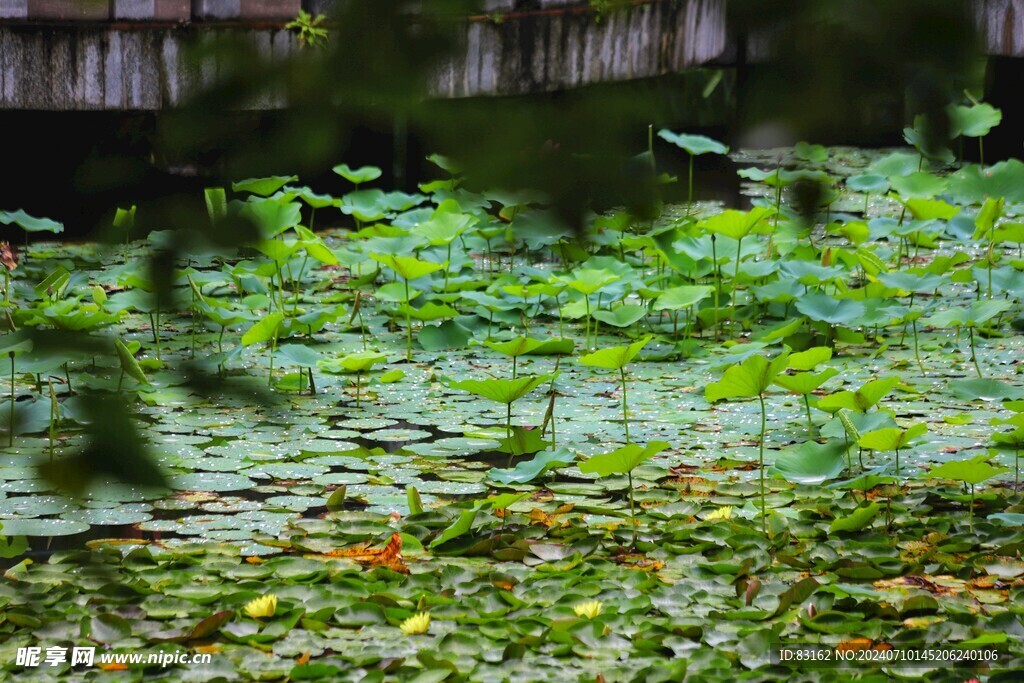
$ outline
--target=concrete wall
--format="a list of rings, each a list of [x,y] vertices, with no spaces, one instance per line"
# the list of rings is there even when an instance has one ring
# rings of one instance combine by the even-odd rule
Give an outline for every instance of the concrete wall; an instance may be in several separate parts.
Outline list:
[[[240,34],[268,57],[286,57],[295,47],[292,34],[284,30],[202,29],[113,30],[108,28],[83,26],[71,31],[61,27],[45,28],[0,27],[0,108],[51,110],[157,110],[171,107],[183,101],[192,88],[217,78],[216,64],[192,65],[183,57],[189,41],[216,40],[221,33]],[[274,108],[282,106],[283,101],[254,102],[254,108]]]
[[[485,20],[474,21],[467,27],[465,56],[440,71],[436,85],[437,93],[448,98],[485,94],[508,95],[573,88],[594,83],[625,80],[668,74],[715,59],[724,51],[726,35],[725,4],[723,0],[668,0],[639,4],[623,11],[608,13],[597,21],[590,11],[556,13],[528,12],[512,15],[501,23]],[[547,0],[549,7],[581,6],[564,0]],[[509,5],[512,0],[496,0],[495,4]]]
[[[716,58],[726,46],[725,0],[640,0],[626,11],[610,13],[596,21],[588,3],[575,0],[541,0],[543,5],[527,11],[516,10],[515,0],[490,0],[492,9],[510,12],[502,23],[483,15],[465,19],[465,53],[437,73],[432,89],[438,97],[454,97],[527,94],[672,73]],[[298,48],[293,36],[264,15],[251,26],[218,27],[214,21],[183,26],[139,24],[0,22],[0,109],[79,110],[157,110],[177,106],[197,85],[210,82],[216,76],[217,64],[191,65],[183,57],[190,42],[212,40],[228,32],[253,43],[265,56],[282,59]],[[229,20],[235,8],[266,12],[283,4],[269,0],[192,0],[191,9]],[[114,0],[117,12],[171,11],[174,0]],[[285,105],[281,100],[253,103],[256,108],[273,108]]]
[[[1024,57],[1024,0],[974,0],[976,20],[985,41],[986,52],[991,55],[1014,57]]]

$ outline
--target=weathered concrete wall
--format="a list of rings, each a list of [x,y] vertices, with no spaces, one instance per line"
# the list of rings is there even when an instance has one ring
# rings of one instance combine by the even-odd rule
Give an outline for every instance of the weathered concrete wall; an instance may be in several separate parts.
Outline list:
[[[991,55],[1014,57],[1024,57],[1024,0],[974,0],[976,20],[980,31],[984,38],[986,52]]]
[[[668,74],[715,59],[724,51],[726,36],[725,0],[666,0],[636,4],[628,9],[605,14],[597,21],[587,5],[559,0],[549,0],[540,11],[513,13],[500,23],[484,19],[472,22],[468,27],[465,55],[440,72],[436,87],[437,93],[449,97],[480,95],[507,95],[572,88],[594,83],[624,80]],[[498,1],[494,4],[507,8],[511,0]]]
[[[491,0],[490,10],[508,12],[500,23],[486,16],[466,18],[464,55],[440,70],[431,89],[438,97],[454,97],[527,94],[672,73],[716,58],[726,45],[725,0],[638,0],[630,9],[606,14],[597,22],[588,3],[577,0],[546,0],[527,11],[518,10],[515,0]],[[297,47],[293,36],[279,26],[216,28],[216,24],[164,25],[45,24],[24,22],[0,24],[0,108],[52,110],[159,110],[180,104],[197,85],[209,83],[216,76],[217,64],[189,65],[183,57],[189,42],[214,39],[228,31],[253,43],[269,58],[285,58]],[[192,7],[212,11],[213,2],[193,0]],[[284,106],[284,101],[253,103],[258,109]]]
[[[285,57],[295,48],[293,36],[286,30],[190,29],[116,30],[97,26],[74,27],[0,27],[0,108],[51,110],[160,110],[181,103],[189,92],[198,85],[216,78],[216,63],[199,68],[186,62],[183,54],[190,40],[213,40],[222,32],[240,34],[257,46],[263,55]],[[254,103],[259,109],[281,106],[282,102]]]

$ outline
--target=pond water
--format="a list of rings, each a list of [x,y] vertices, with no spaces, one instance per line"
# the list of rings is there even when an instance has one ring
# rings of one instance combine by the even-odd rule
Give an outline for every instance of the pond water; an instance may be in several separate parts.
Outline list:
[[[127,355],[18,347],[11,378],[17,435],[0,458],[0,521],[5,535],[26,537],[33,565],[13,556],[0,595],[9,622],[7,650],[36,638],[152,647],[171,642],[212,647],[220,656],[207,668],[177,670],[169,680],[212,680],[216,676],[382,680],[507,679],[552,680],[657,671],[666,657],[713,678],[735,670],[773,672],[769,644],[781,637],[825,642],[847,637],[965,640],[1019,624],[1021,507],[1014,450],[997,439],[1024,398],[1020,243],[974,233],[985,200],[966,200],[953,173],[942,191],[958,201],[908,205],[904,196],[854,192],[843,179],[907,160],[894,151],[833,148],[809,165],[830,175],[834,192],[810,227],[792,212],[772,226],[773,188],[744,180],[740,214],[712,201],[666,205],[658,222],[615,229],[613,215],[589,245],[528,231],[527,248],[504,249],[505,226],[485,198],[442,186],[432,201],[460,200],[442,219],[476,226],[446,243],[417,245],[390,228],[330,228],[276,267],[253,251],[226,258],[194,254],[174,273],[177,304],[152,316],[139,266],[162,234],[121,248],[37,242],[21,254],[12,295],[28,324],[84,328],[87,316],[111,315],[98,333],[123,341]],[[130,485],[101,473],[77,499],[63,493],[52,475],[86,444],[89,392],[117,392],[131,399],[134,429],[166,479],[166,487]],[[764,400],[708,401],[724,370],[785,352],[829,347],[816,362],[784,372],[830,371],[808,397],[769,382]],[[982,456],[998,475],[971,492],[970,535],[965,526],[966,484],[928,482],[927,470]],[[511,377],[546,377],[507,408],[456,386],[461,380]],[[409,338],[396,256],[415,252],[425,263],[449,261],[448,269],[410,279],[420,293]],[[576,362],[587,350],[616,347],[651,336],[622,373]],[[595,473],[586,461],[619,448],[661,442],[666,446],[624,469]],[[488,337],[563,340],[558,352],[510,358],[482,344]],[[231,613],[266,591],[282,600],[275,620],[255,624]],[[794,162],[791,149],[734,152],[736,166],[766,169]],[[394,532],[403,544],[404,572],[345,549],[383,547]],[[438,218],[424,194],[387,221],[410,229]],[[424,609],[433,615],[432,631],[396,642],[397,624]],[[258,339],[252,329],[277,315],[296,322],[282,338]],[[338,367],[341,358],[371,350],[382,355],[359,377]],[[945,576],[951,591],[907,588],[898,582],[909,575]],[[709,217],[748,220],[766,212],[739,240]],[[705,286],[696,302],[672,308],[666,289]],[[604,601],[604,616],[584,621],[572,608],[587,597]],[[865,433],[877,443],[907,437],[897,448],[850,446]],[[1000,209],[1010,225],[1024,205],[1010,200]],[[217,627],[198,636],[190,629],[218,613]],[[32,286],[61,270],[68,275],[48,290]],[[122,468],[123,459],[109,451],[93,457]],[[98,613],[82,602],[88,591],[99,591]],[[376,267],[383,271],[375,283],[359,281]],[[543,220],[527,209],[515,220]],[[601,280],[585,299],[587,278]],[[969,613],[970,628],[951,624]]]

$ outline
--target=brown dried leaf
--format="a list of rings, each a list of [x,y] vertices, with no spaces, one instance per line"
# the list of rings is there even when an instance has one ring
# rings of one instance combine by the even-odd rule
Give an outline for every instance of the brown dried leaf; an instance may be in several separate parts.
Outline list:
[[[399,573],[408,574],[409,570],[402,557],[402,542],[400,534],[394,533],[385,548],[373,548],[366,544],[362,544],[349,548],[332,550],[324,554],[329,557],[350,559],[361,564],[372,566],[383,566]]]
[[[8,271],[12,271],[16,269],[18,264],[18,254],[17,249],[8,242],[0,242],[0,262]]]

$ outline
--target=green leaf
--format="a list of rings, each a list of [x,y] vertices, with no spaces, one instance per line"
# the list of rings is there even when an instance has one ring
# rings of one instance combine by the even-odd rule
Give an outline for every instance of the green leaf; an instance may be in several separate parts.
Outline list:
[[[1010,159],[985,168],[975,165],[969,165],[949,177],[949,193],[954,200],[963,203],[981,203],[987,198],[1004,198],[1010,202],[1024,202],[1024,163],[1018,159]]]
[[[801,159],[812,163],[819,164],[826,162],[829,156],[827,148],[822,145],[809,143],[805,141],[800,141],[794,147],[793,151],[795,156]]]
[[[920,475],[924,479],[932,479],[937,478],[963,482],[970,485],[977,485],[1001,473],[1006,472],[1009,468],[994,466],[987,462],[988,454],[982,454],[972,459],[963,461],[949,461]]]
[[[519,493],[505,493],[489,497],[483,502],[494,510],[504,510],[515,503],[527,498],[532,494],[529,492],[523,492]]]
[[[868,275],[876,275],[888,272],[888,267],[874,252],[864,248],[859,248],[856,253],[858,262]]]
[[[541,375],[532,377],[526,376],[515,379],[495,378],[483,380],[465,380],[449,383],[450,387],[468,392],[499,403],[510,404],[517,400],[538,387],[554,378],[554,375]]]
[[[781,615],[789,609],[793,605],[801,605],[809,598],[810,598],[821,585],[813,578],[805,578],[793,584],[791,587],[779,594],[779,604],[775,612],[775,616]]]
[[[458,519],[453,523],[443,530],[441,534],[432,540],[428,546],[431,549],[469,532],[482,504],[479,503],[471,509],[462,511]]]
[[[30,351],[34,348],[34,343],[27,330],[20,330],[20,331],[0,336],[0,354],[6,356],[11,353],[18,354]]]
[[[277,354],[297,366],[310,368],[317,367],[322,358],[321,354],[302,344],[286,344],[277,348]]]
[[[341,211],[347,215],[352,215],[358,220],[365,222],[377,221],[383,218],[390,209],[388,197],[382,190],[376,189],[352,191],[336,202]]]
[[[1003,216],[1004,210],[1005,199],[1001,197],[997,199],[987,198],[984,202],[975,219],[975,230],[973,236],[974,240],[979,240],[989,235],[994,227],[997,221]]]
[[[979,103],[971,106],[951,106],[947,108],[950,120],[950,137],[954,138],[959,136],[970,137],[984,137],[996,126],[1002,121],[1002,111],[986,103]]]
[[[592,317],[611,326],[622,328],[629,327],[647,315],[647,309],[645,306],[633,304],[626,304],[610,310],[597,310],[592,313]]]
[[[130,637],[132,631],[130,621],[113,613],[103,613],[90,618],[89,636],[92,640],[109,645]]]
[[[245,203],[238,213],[240,217],[251,222],[265,239],[273,238],[299,224],[301,213],[301,205],[297,202],[282,202],[270,199],[261,201]]]
[[[899,383],[899,377],[895,376],[869,381],[855,392],[847,391],[838,392],[821,398],[817,407],[826,412],[834,412],[842,408],[858,412],[865,412],[874,406]]]
[[[232,184],[232,190],[236,192],[247,192],[264,197],[268,197],[276,192],[289,182],[298,181],[298,176],[272,176],[261,178],[252,178],[243,180]]]
[[[426,325],[418,332],[417,339],[420,346],[427,351],[436,351],[454,348],[465,348],[468,344],[471,336],[471,332],[454,320],[448,320],[438,325]]]
[[[937,219],[948,220],[955,216],[961,211],[961,207],[952,205],[944,201],[935,199],[908,199],[904,204],[912,216],[917,220],[933,220]]]
[[[479,221],[476,217],[462,212],[458,202],[453,199],[448,199],[441,203],[430,218],[415,227],[413,233],[421,236],[434,246],[446,246],[455,240],[474,224]]]
[[[970,306],[967,318],[969,325],[979,325],[1011,309],[1013,306],[1012,302],[1005,299],[993,299],[973,302]]]
[[[863,318],[866,313],[866,308],[863,302],[850,299],[836,299],[824,293],[814,293],[796,299],[795,306],[799,312],[813,320],[825,322],[831,325],[847,324]]]
[[[806,395],[815,391],[829,379],[839,374],[838,370],[834,368],[827,368],[819,373],[806,372],[796,373],[792,375],[779,375],[774,381],[775,384],[793,393],[800,395]]]
[[[384,373],[376,380],[383,384],[388,384],[397,382],[404,378],[406,374],[402,369],[395,369]]]
[[[320,237],[304,226],[296,225],[294,228],[296,233],[300,238],[298,244],[311,257],[326,265],[338,265],[339,261],[337,257],[326,245]]]
[[[353,169],[346,164],[341,164],[333,167],[332,171],[352,183],[357,185],[365,182],[369,182],[380,178],[382,174],[382,169],[374,166],[366,166]]]
[[[652,441],[644,447],[631,443],[611,452],[593,456],[579,466],[580,471],[586,473],[596,473],[600,476],[608,476],[612,474],[625,474],[630,472],[642,463],[662,451],[670,447],[669,443],[662,441]]]
[[[1009,399],[1014,400],[1024,399],[1024,389],[999,380],[989,379],[970,379],[966,380],[953,380],[950,384],[954,396],[961,400],[971,401],[976,400],[992,401]]]
[[[854,478],[829,484],[828,488],[835,489],[865,491],[869,491],[874,488],[879,486],[895,484],[899,482],[898,478],[892,475],[882,474],[887,470],[887,466],[882,466],[865,472]]]
[[[714,286],[705,286],[683,285],[663,291],[655,300],[653,306],[654,311],[685,309],[698,303],[711,296],[714,291]]]
[[[606,269],[593,269],[587,268],[574,270],[572,274],[573,279],[566,281],[568,285],[577,291],[585,295],[593,294],[605,286],[620,279],[618,275]]]
[[[300,245],[296,242],[288,242],[278,239],[265,239],[257,242],[254,246],[261,253],[281,266],[286,262],[291,259],[298,249]]]
[[[406,488],[408,505],[411,515],[421,514],[424,510],[419,492],[415,486],[410,486]]]
[[[132,353],[121,339],[115,339],[114,343],[122,370],[142,384],[149,385],[150,383],[148,379]]]
[[[891,177],[890,181],[893,189],[904,199],[930,199],[941,193],[946,189],[948,182],[945,178],[941,178],[925,172],[915,172],[908,175]]]
[[[443,269],[443,265],[431,262],[423,261],[414,257],[400,256],[389,254],[382,254],[372,253],[371,258],[391,269],[407,281],[412,281]]]
[[[204,197],[206,207],[211,224],[215,224],[224,219],[227,215],[227,201],[225,189],[221,187],[210,187],[204,189]]]
[[[861,435],[857,426],[846,409],[838,409],[837,414],[838,418],[846,434],[855,441],[859,441]]]
[[[580,357],[577,363],[590,367],[597,367],[612,370],[620,370],[633,360],[637,355],[652,338],[647,336],[627,346],[619,346],[598,350]]]
[[[408,287],[408,299],[407,296],[407,288],[405,284],[401,282],[391,282],[378,287],[374,293],[375,298],[380,301],[405,303],[414,300],[423,292],[413,287]]]
[[[241,339],[242,346],[248,346],[269,341],[276,336],[279,328],[284,319],[284,314],[280,312],[274,312],[262,318],[245,332]]]
[[[331,512],[342,511],[347,491],[347,487],[342,485],[332,492],[325,503],[326,508]]]
[[[496,450],[503,453],[507,453],[516,456],[536,453],[545,449],[552,445],[552,441],[547,441],[540,430],[514,426],[509,436],[499,438],[499,446]]]
[[[880,194],[886,192],[890,186],[888,179],[885,175],[874,173],[868,173],[852,176],[846,179],[846,186],[850,189],[859,192]]]
[[[802,352],[792,353],[789,357],[788,364],[788,368],[795,370],[804,371],[811,370],[821,363],[826,362],[832,358],[832,348],[825,346],[813,347]]]
[[[880,281],[887,286],[907,292],[924,292],[933,291],[942,285],[948,283],[949,279],[943,275],[927,274],[923,275],[909,272],[894,272],[892,273],[882,273],[877,276]]]
[[[667,129],[663,129],[658,131],[658,136],[662,139],[683,149],[693,155],[702,155],[708,153],[723,155],[728,153],[729,149],[726,145],[711,138],[702,135],[694,134],[677,134]]]
[[[992,240],[997,243],[1001,243],[1024,244],[1024,223],[1018,222],[1007,222],[999,226],[992,234]]]
[[[489,471],[488,477],[493,480],[504,484],[521,483],[527,483],[547,472],[570,464],[575,461],[577,457],[576,453],[564,448],[559,448],[554,450],[546,450],[538,452],[531,460],[519,462],[513,469],[493,469]]]
[[[829,533],[844,531],[851,532],[859,531],[869,525],[878,514],[881,509],[881,505],[877,502],[873,502],[868,505],[857,508],[847,516],[837,518],[830,524]]]
[[[1001,314],[1013,307],[1013,303],[1005,299],[987,299],[973,302],[967,307],[958,307],[950,308],[923,319],[922,324],[936,328],[959,327],[976,327],[996,316]]]
[[[885,428],[871,431],[862,435],[857,442],[860,447],[878,451],[891,451],[904,448],[916,438],[927,431],[927,426],[923,423],[916,423],[905,430],[898,428]]]
[[[112,226],[127,233],[134,228],[136,212],[137,208],[136,205],[132,205],[130,208],[126,209],[119,207],[116,210],[115,216],[112,222]]]
[[[887,177],[907,175],[916,171],[920,163],[920,159],[918,154],[907,152],[894,152],[879,159],[870,165],[869,170],[874,173],[883,175]]]
[[[7,211],[0,211],[0,223],[7,225],[13,223],[17,225],[27,232],[50,232],[56,234],[64,232],[64,224],[47,218],[40,218],[34,217],[19,209],[13,212]]]
[[[60,293],[61,289],[66,286],[70,279],[70,272],[62,266],[57,266],[55,270],[52,272],[34,287],[34,291],[37,297],[50,296]]]
[[[27,541],[24,536],[19,536],[9,537],[0,535],[0,558],[10,559],[18,557],[26,553],[29,549]],[[2,525],[0,525],[0,530],[2,530]]]
[[[750,211],[746,212],[735,210],[725,210],[703,221],[702,225],[708,231],[726,236],[737,240],[747,236],[753,232],[767,230],[770,226],[769,218],[773,215],[774,210],[763,207],[756,207]]]
[[[410,318],[424,322],[429,322],[439,320],[451,319],[458,316],[458,311],[450,306],[429,301],[424,304],[419,308],[412,307],[410,304],[404,304],[398,308],[398,313],[402,315],[409,315]]]
[[[385,361],[387,357],[385,353],[365,351],[349,354],[339,359],[326,361],[322,364],[329,366],[335,367],[339,366],[349,372],[360,372],[368,370],[377,363]]]
[[[787,338],[797,333],[802,327],[806,321],[805,317],[801,316],[792,320],[781,323],[773,327],[769,328],[756,339],[766,345],[773,341]]]
[[[545,341],[522,336],[507,341],[497,342],[489,340],[482,342],[483,345],[508,357],[518,357],[522,355],[528,354],[544,345]]]
[[[789,352],[785,351],[770,361],[765,357],[758,355],[750,356],[741,363],[727,368],[721,379],[708,385],[705,390],[705,397],[711,404],[721,400],[758,397],[763,394],[785,368],[788,361]]]
[[[806,442],[798,446],[788,448],[779,453],[771,470],[792,483],[809,485],[822,483],[837,476],[844,470],[845,462],[846,446],[842,440],[831,440],[823,444],[812,441]]]

